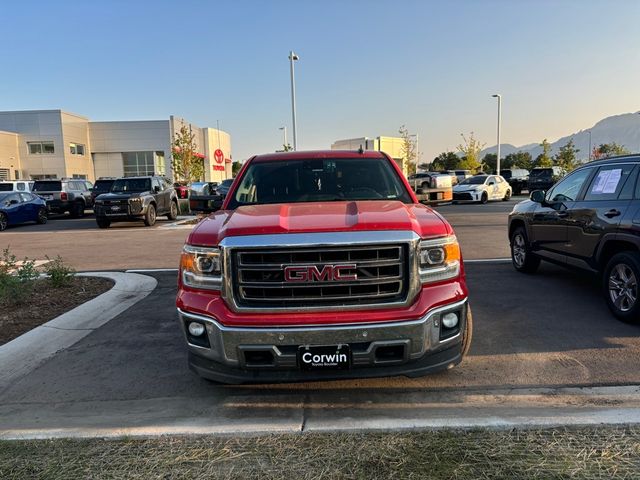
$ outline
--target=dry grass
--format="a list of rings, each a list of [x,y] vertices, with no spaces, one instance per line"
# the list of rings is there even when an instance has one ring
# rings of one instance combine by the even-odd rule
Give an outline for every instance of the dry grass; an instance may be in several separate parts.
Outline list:
[[[0,479],[171,479],[175,478],[264,479],[331,479],[410,478],[483,479],[493,478],[516,479],[553,479],[576,478],[583,479],[640,478],[640,428],[596,427],[598,428],[499,431],[494,430],[454,431],[450,430],[392,433],[346,434],[297,434],[234,438],[222,437],[166,437],[154,439],[22,441],[18,442],[0,442]]]

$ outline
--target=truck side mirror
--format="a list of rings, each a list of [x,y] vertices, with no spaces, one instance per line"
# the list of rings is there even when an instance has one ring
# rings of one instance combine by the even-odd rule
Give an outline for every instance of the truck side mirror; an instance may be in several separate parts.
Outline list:
[[[206,213],[212,213],[221,209],[224,199],[224,195],[192,195],[189,200],[190,206],[191,211],[195,212]]]

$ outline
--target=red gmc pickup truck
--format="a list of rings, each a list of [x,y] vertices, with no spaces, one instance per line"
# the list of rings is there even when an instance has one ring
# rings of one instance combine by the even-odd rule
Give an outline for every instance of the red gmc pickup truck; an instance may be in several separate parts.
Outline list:
[[[440,214],[419,203],[396,163],[383,152],[319,151],[258,155],[247,161],[225,197],[222,208],[198,224],[189,236],[181,257],[177,303],[179,318],[189,348],[189,367],[204,378],[225,383],[272,382],[400,375],[417,376],[458,365],[469,349],[472,335],[472,322],[460,249],[451,226]]]

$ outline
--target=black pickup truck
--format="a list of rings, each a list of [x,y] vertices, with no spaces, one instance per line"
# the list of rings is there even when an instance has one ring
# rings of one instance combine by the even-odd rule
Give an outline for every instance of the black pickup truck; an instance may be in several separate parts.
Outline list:
[[[100,228],[108,228],[112,222],[144,220],[145,225],[150,226],[154,225],[158,215],[166,215],[169,220],[175,220],[178,215],[178,201],[176,192],[171,182],[167,178],[156,176],[147,176],[143,177],[128,177],[115,180],[109,193],[99,195],[95,201],[96,222]]]

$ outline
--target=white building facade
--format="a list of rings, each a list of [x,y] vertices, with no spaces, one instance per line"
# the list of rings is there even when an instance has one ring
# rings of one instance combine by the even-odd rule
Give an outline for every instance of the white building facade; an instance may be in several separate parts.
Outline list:
[[[59,110],[0,112],[0,179],[84,178],[93,181],[98,178],[144,175],[162,175],[172,178],[171,165],[172,144],[176,134],[184,124],[194,133],[198,153],[203,159],[206,181],[221,181],[232,176],[231,140],[229,133],[210,128],[201,128],[179,117],[171,116],[165,120],[92,122],[88,118]]]
[[[404,140],[400,137],[393,137],[379,136],[374,138],[362,137],[340,140],[335,141],[331,146],[331,150],[357,150],[361,148],[364,150],[369,150],[382,151],[388,154],[399,166],[406,177],[407,173],[407,168],[403,153],[403,146]]]

